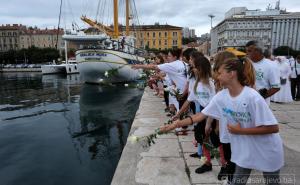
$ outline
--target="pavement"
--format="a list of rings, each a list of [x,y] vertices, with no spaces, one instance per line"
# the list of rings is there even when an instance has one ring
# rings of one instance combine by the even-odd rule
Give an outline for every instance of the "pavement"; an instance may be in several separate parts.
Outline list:
[[[187,136],[176,136],[174,132],[167,134],[158,136],[154,144],[149,147],[143,147],[141,143],[135,143],[127,142],[119,162],[112,181],[111,185],[203,185],[225,184],[227,180],[221,181],[217,181],[217,175],[220,169],[219,164],[216,159],[212,160],[213,166],[213,170],[202,174],[196,174],[194,170],[202,165],[200,159],[188,157],[190,154],[196,152],[197,148],[193,146],[192,142],[193,136],[192,130]],[[278,104],[272,103],[271,108],[279,122],[280,129],[280,133],[284,143],[285,155],[285,165],[281,171],[282,184],[300,184],[300,144],[299,140],[300,136],[300,101],[287,104]],[[162,99],[154,95],[152,90],[146,88],[144,92],[143,96],[129,135],[140,136],[145,136],[153,133],[155,129],[159,127],[169,119],[164,111],[165,106]],[[250,179],[255,179],[254,177],[262,175],[257,171],[253,171]],[[253,184],[264,184],[259,181],[253,181]]]

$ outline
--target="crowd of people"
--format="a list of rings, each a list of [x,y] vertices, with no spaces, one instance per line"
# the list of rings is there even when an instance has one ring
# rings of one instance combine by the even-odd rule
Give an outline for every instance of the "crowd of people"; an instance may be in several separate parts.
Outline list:
[[[149,80],[148,85],[154,90],[156,94],[164,99],[166,106],[165,110],[172,119],[172,123],[161,127],[160,132],[167,132],[175,129],[175,133],[181,135],[187,134],[187,126],[194,125],[194,144],[198,151],[189,156],[199,158],[205,156],[206,162],[194,172],[201,174],[212,170],[211,152],[206,143],[210,143],[219,150],[221,168],[218,176],[219,180],[227,177],[228,184],[246,184],[252,169],[262,171],[265,179],[270,184],[279,184],[279,172],[284,164],[283,145],[279,133],[278,122],[269,107],[270,101],[279,102],[290,102],[294,100],[300,100],[300,56],[288,59],[284,57],[271,57],[268,52],[264,52],[263,45],[258,41],[249,41],[246,45],[247,57],[240,58],[228,51],[219,52],[210,60],[201,53],[191,47],[183,51],[177,48],[166,53],[162,52],[157,55],[153,63],[142,65],[133,65],[133,69],[142,69],[155,71]]]

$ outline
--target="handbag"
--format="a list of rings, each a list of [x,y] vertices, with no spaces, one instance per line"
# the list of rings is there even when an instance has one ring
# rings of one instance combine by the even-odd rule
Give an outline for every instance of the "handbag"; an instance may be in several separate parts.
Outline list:
[[[280,83],[281,85],[285,85],[287,81],[288,80],[284,78],[280,78]]]

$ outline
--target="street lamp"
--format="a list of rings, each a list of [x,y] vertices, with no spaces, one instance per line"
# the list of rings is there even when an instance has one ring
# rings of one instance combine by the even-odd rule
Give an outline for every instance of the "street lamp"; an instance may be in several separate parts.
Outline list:
[[[210,14],[207,16],[211,18],[211,29],[212,27],[212,19],[216,16],[212,14]]]
[[[209,47],[208,44],[209,46],[209,41],[207,36],[207,54],[210,55]],[[210,17],[211,21],[211,30],[212,28],[212,19],[216,16],[212,14],[209,14],[208,17]]]

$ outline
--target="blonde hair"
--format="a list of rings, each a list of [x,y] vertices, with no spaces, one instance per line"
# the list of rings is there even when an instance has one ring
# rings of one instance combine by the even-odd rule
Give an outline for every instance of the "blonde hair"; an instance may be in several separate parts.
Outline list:
[[[223,51],[218,53],[217,53],[215,57],[214,58],[215,64],[214,62],[213,71],[213,75],[212,75],[215,82],[215,85],[216,91],[220,91],[222,88],[222,87],[218,79],[217,80],[218,74],[217,72],[218,70],[226,59],[232,58],[233,59],[239,59],[231,52],[227,51]]]
[[[253,66],[251,62],[248,58],[237,59],[229,58],[230,59],[226,59],[223,64],[225,65],[225,69],[228,71],[236,71],[237,73],[238,81],[239,81],[241,85],[246,86],[254,87],[255,83],[255,71]]]
[[[217,72],[219,68],[223,65],[225,65],[225,69],[229,71],[237,71],[238,81],[242,84],[240,85],[254,87],[255,83],[255,71],[253,66],[251,62],[248,58],[244,58],[240,59],[237,57],[232,53],[228,51],[224,51],[219,53],[218,53],[215,58],[215,65],[213,69],[214,73],[214,75],[213,76],[216,82],[215,86],[216,86],[217,91],[221,89],[221,85],[217,79]]]

